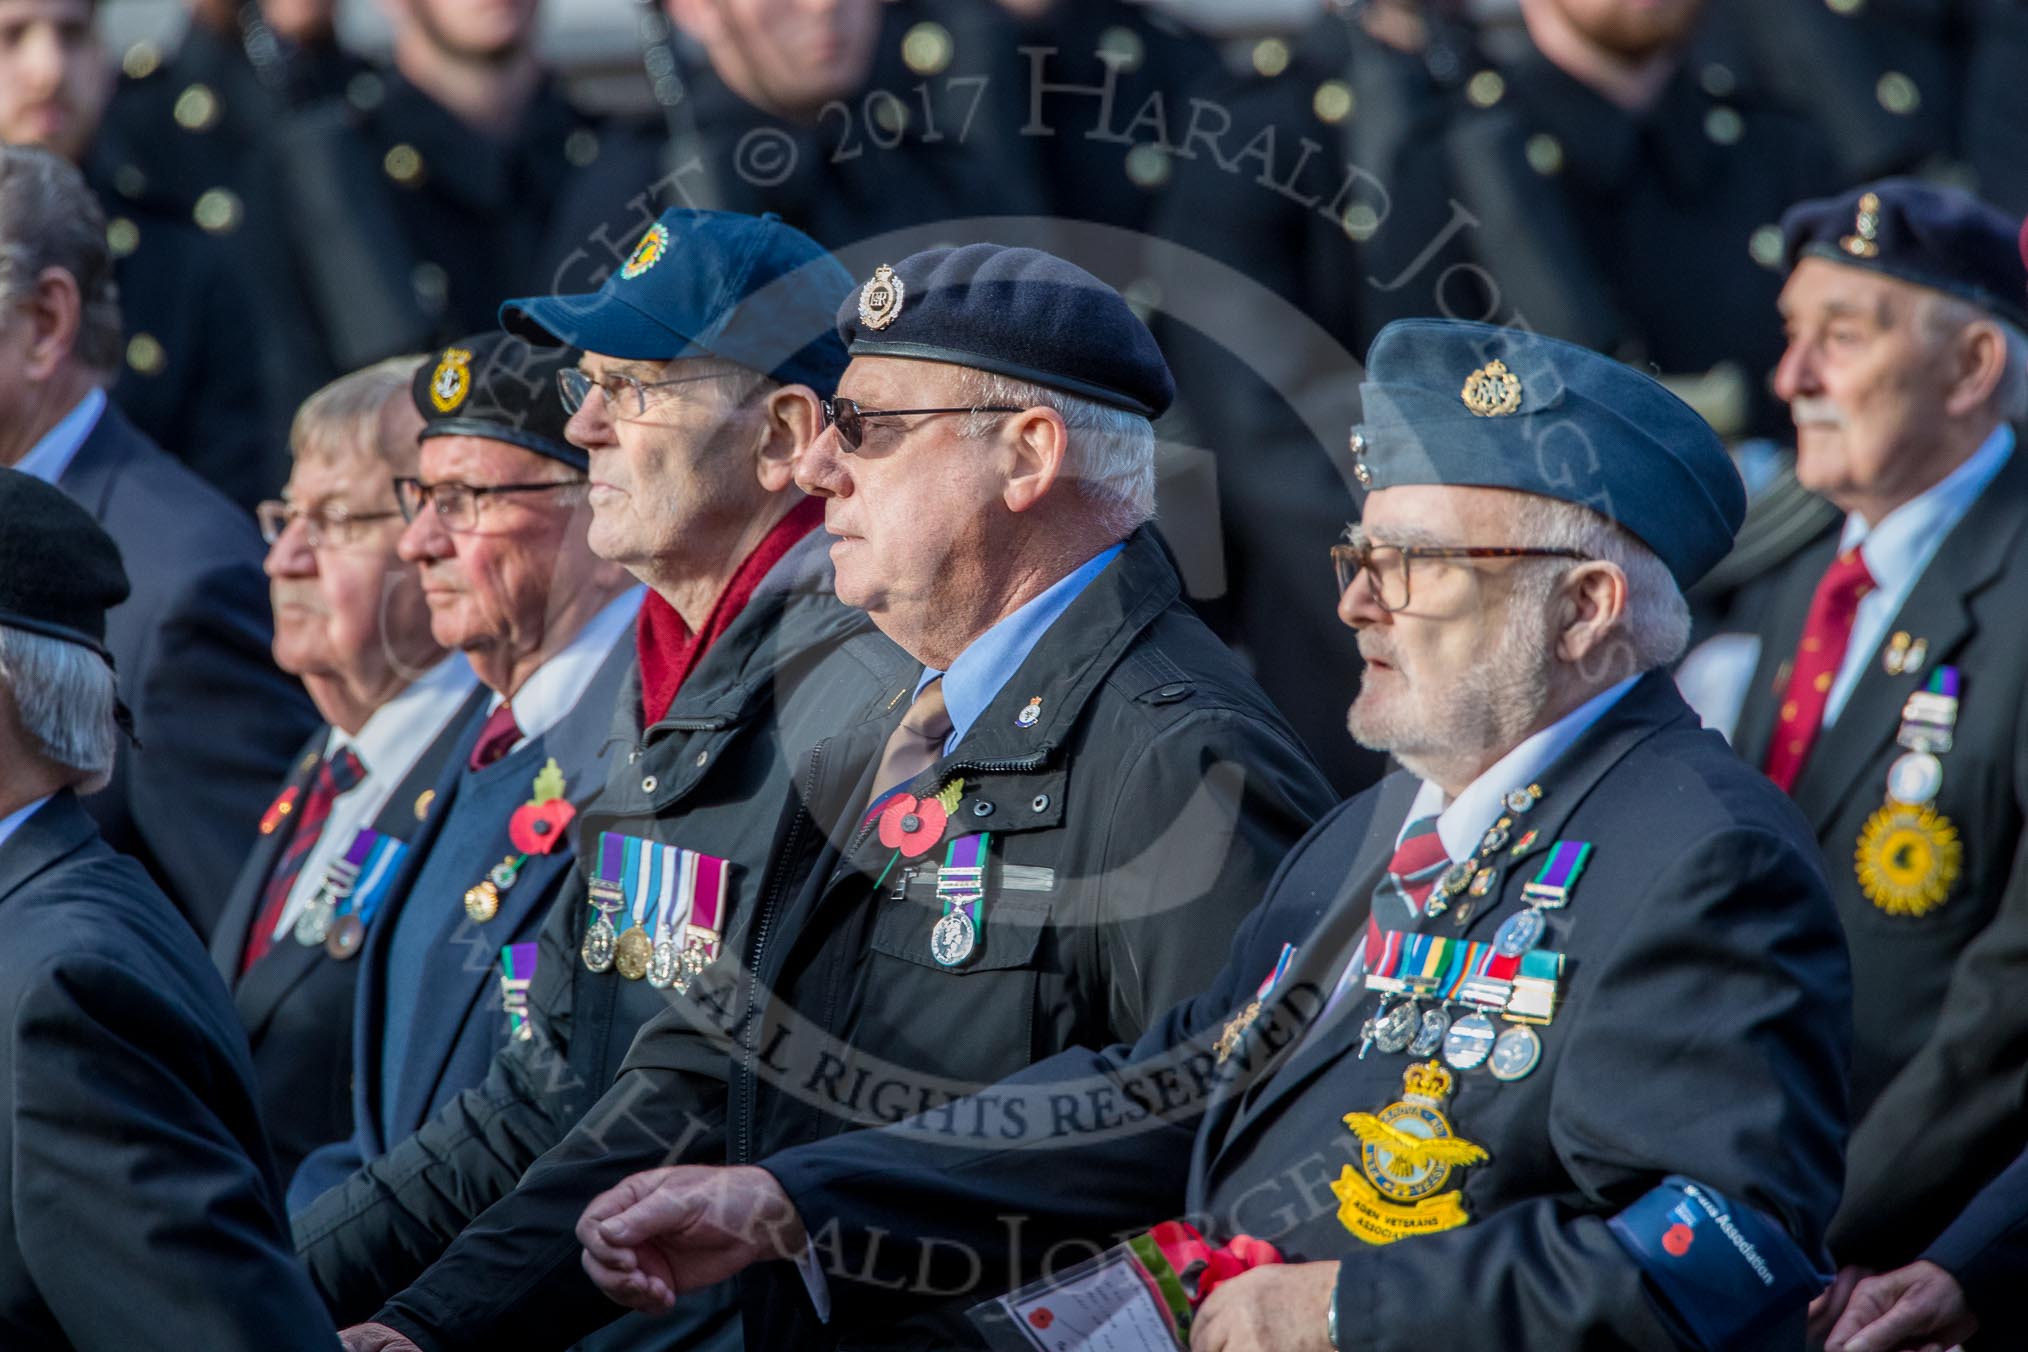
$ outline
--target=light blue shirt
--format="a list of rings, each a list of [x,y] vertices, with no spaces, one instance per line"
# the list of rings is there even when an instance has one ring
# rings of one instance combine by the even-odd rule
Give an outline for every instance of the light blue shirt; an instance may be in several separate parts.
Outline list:
[[[71,411],[50,428],[13,468],[55,486],[102,415],[108,401],[104,390],[95,387],[86,394]]]
[[[1876,586],[1858,603],[1849,645],[1828,696],[1822,727],[1833,726],[1865,669],[1883,643],[1892,624],[1938,549],[2009,459],[2014,447],[2013,429],[2003,422],[1962,465],[1921,495],[1891,512],[1871,528],[1857,513],[1848,516],[1839,545],[1839,553],[1858,546]],[[1914,627],[1912,637],[1921,637],[1920,627]]]
[[[6,842],[34,813],[50,800],[53,795],[46,795],[27,804],[4,817],[0,817],[0,848],[4,848]]]
[[[1123,551],[1123,543],[1106,549],[1008,615],[965,648],[944,673],[925,667],[916,687],[917,694],[932,680],[942,676],[944,697],[953,728],[943,750],[949,755],[1054,623],[1090,583]]]

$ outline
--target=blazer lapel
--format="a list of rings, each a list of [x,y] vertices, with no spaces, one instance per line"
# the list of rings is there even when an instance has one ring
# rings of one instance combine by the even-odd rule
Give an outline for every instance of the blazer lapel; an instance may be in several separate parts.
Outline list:
[[[229,987],[236,988],[240,980],[240,966],[250,931],[278,856],[290,833],[279,830],[257,836],[252,851],[237,877],[209,946],[212,961]],[[330,728],[323,726],[307,741],[278,793],[294,787],[299,795],[307,788]]]
[[[1765,763],[1793,656],[1799,643],[1817,583],[1835,556],[1839,535],[1831,531],[1824,540],[1799,554],[1777,595],[1771,600],[1762,645],[1731,743],[1739,756],[1757,768]]]

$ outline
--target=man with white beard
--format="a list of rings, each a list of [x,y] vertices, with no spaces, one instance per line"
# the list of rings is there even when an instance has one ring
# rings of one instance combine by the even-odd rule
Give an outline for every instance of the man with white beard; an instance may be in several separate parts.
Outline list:
[[[1412,319],[1385,328],[1371,350],[1352,455],[1367,496],[1360,526],[1335,549],[1342,620],[1358,631],[1367,664],[1350,720],[1354,735],[1407,768],[1337,808],[1291,853],[1207,991],[1168,1010],[1136,1044],[1056,1055],[944,1112],[778,1152],[749,1167],[650,1169],[593,1201],[578,1224],[586,1268],[612,1298],[644,1310],[766,1257],[814,1258],[841,1343],[868,1317],[891,1318],[921,1292],[990,1296],[1080,1242],[1100,1245],[1183,1214],[1216,1246],[1247,1236],[1274,1246],[1276,1260],[1222,1280],[1194,1310],[1192,1352],[1325,1352],[1407,1347],[1797,1348],[1821,1276],[1824,1231],[1839,1194],[1849,1031],[1847,962],[1807,824],[1782,796],[1699,724],[1664,672],[1689,630],[1682,592],[1730,547],[1744,511],[1744,489],[1711,428],[1646,375],[1577,346],[1482,324]],[[1138,1111],[1091,1125],[1044,1110],[1049,1088],[1091,1083]],[[1022,1126],[986,1143],[951,1126],[990,1100]],[[1172,1092],[1200,1070],[1201,1095]]]
[[[1914,1261],[2028,1138],[2028,1009],[2017,989],[2028,951],[2028,857],[2022,853],[2028,789],[2028,641],[2020,618],[2028,587],[2028,462],[2015,448],[2028,403],[2028,276],[2016,246],[2020,222],[1962,192],[1894,179],[1791,208],[1783,221],[1789,272],[1779,305],[1789,338],[1774,384],[1796,419],[1799,481],[1847,513],[1843,526],[1794,559],[1773,591],[1734,746],[1790,794],[1815,829],[1848,938],[1854,977],[1853,1133],[1846,1191],[1829,1239],[1841,1278],[1817,1309],[1816,1333],[1826,1333],[1861,1277]],[[1986,1310],[2019,1318],[2020,1297],[2010,1284]]]

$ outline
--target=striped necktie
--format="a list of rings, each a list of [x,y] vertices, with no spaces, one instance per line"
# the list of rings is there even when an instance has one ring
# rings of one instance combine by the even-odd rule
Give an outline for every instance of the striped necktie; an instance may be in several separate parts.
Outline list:
[[[1430,815],[1411,822],[1405,831],[1388,865],[1387,876],[1381,887],[1393,886],[1407,899],[1411,915],[1419,917],[1434,887],[1450,863],[1438,832],[1438,816]]]
[[[365,776],[367,768],[349,745],[321,763],[295,817],[294,827],[270,877],[263,904],[244,947],[241,968],[242,975],[270,950],[275,930],[286,907],[288,897],[309,853],[316,845],[336,797],[356,786]]]

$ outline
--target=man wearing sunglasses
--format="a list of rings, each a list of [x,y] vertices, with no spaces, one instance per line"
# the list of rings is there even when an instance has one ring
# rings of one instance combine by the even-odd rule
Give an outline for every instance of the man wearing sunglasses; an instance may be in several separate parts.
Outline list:
[[[1806,1303],[1824,1281],[1824,1233],[1839,1192],[1850,986],[1841,934],[1806,822],[1687,708],[1664,669],[1689,632],[1682,591],[1728,550],[1744,513],[1744,490],[1715,434],[1650,378],[1584,348],[1488,325],[1421,319],[1390,325],[1374,341],[1353,448],[1365,533],[1338,554],[1346,585],[1338,609],[1368,659],[1350,718],[1353,735],[1406,768],[1332,814],[1291,854],[1206,991],[1155,1017],[1139,1044],[1065,1053],[970,1099],[885,1129],[747,1159],[758,1169],[657,1169],[597,1200],[579,1224],[588,1269],[614,1298],[651,1310],[691,1283],[814,1244],[829,1274],[836,1338],[851,1345],[934,1293],[994,1291],[1181,1215],[1221,1245],[1244,1234],[1273,1245],[1280,1260],[1223,1279],[1199,1305],[1188,1338],[1193,1352],[1345,1352],[1410,1347],[1724,1349],[1800,1347]],[[1060,1085],[1082,1083],[1116,1095],[1125,1123],[1049,1111]],[[1164,1088],[1198,1064],[1215,1066],[1208,1095],[1177,1102]],[[964,1134],[988,1104],[1006,1131]]]
[[[631,1172],[675,1160],[736,1161],[941,1102],[1079,1040],[1135,1037],[1154,1013],[1207,980],[1217,952],[1287,850],[1329,802],[1329,787],[1257,686],[1181,602],[1179,577],[1152,531],[1153,426],[1174,390],[1154,339],[1115,292],[1079,268],[1034,250],[975,245],[925,252],[879,268],[837,308],[833,323],[853,358],[823,410],[826,427],[795,461],[797,483],[820,500],[838,599],[863,610],[907,655],[870,717],[845,714],[790,763],[794,788],[776,865],[752,903],[745,938],[640,1033],[613,1087],[459,1244],[461,1273],[432,1274],[347,1337],[355,1349],[489,1345],[561,1348],[620,1314],[588,1281],[565,1234],[587,1200]],[[741,1290],[747,1347],[822,1347],[802,1282],[786,1269]],[[942,1345],[965,1338],[961,1311],[946,1310],[871,1345]],[[1117,1113],[1102,1097],[1077,1108],[1085,1116]]]
[[[317,915],[329,894],[352,887],[347,856],[360,838],[411,841],[420,823],[413,803],[435,782],[478,701],[476,680],[462,655],[448,654],[435,642],[417,568],[396,556],[402,525],[391,476],[414,471],[420,420],[409,391],[420,358],[411,355],[351,373],[317,392],[298,410],[290,433],[293,466],[281,499],[258,504],[275,625],[274,656],[282,670],[302,680],[326,723],[310,737],[260,820],[260,834],[225,904],[210,950],[247,1030],[265,1119],[285,1181],[310,1151],[351,1135],[352,1094],[334,1067],[350,1064],[356,967],[328,955]]]
[[[572,818],[605,784],[611,712],[631,663],[633,626],[642,595],[630,576],[589,548],[584,451],[567,441],[555,377],[577,354],[535,349],[519,338],[493,332],[461,340],[423,360],[413,376],[411,399],[423,418],[417,475],[394,480],[406,524],[397,552],[418,569],[436,643],[463,655],[491,695],[483,714],[472,719],[434,784],[411,809],[424,820],[396,863],[374,848],[352,864],[351,891],[331,896],[314,922],[329,952],[358,964],[349,1139],[311,1154],[290,1183],[295,1210],[408,1136],[461,1090],[479,1082],[510,1031],[500,982],[519,977],[508,950],[533,938],[574,864]]]

